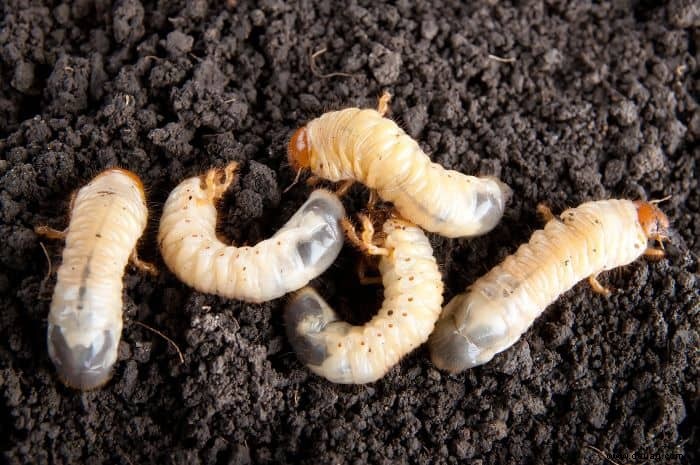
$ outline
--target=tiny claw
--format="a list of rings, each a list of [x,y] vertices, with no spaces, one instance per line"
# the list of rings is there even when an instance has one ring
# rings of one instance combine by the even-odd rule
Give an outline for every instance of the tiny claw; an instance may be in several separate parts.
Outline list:
[[[613,293],[601,284],[598,280],[596,275],[591,275],[588,279],[590,285],[593,291],[606,297],[608,297]]]
[[[158,276],[158,270],[155,265],[149,262],[143,261],[139,258],[136,249],[134,249],[130,257],[130,260],[133,266],[140,270],[140,271],[145,272],[153,276]]]
[[[537,206],[537,212],[542,218],[545,222],[548,222],[554,219],[555,217],[550,208],[544,203],[539,203]]]
[[[665,257],[665,252],[663,249],[663,245],[661,249],[650,247],[646,249],[643,255],[649,259],[654,260],[659,260]]]
[[[391,95],[388,91],[384,91],[378,100],[377,110],[380,115],[384,117],[387,113],[389,108],[389,103],[391,99]]]
[[[368,244],[373,244],[374,232],[374,227],[371,220],[367,215],[361,213],[357,215],[359,216],[363,229],[361,236],[363,243]]]

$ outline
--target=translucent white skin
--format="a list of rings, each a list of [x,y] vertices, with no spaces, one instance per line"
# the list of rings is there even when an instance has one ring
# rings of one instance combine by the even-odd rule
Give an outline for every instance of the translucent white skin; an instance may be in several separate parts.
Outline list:
[[[147,209],[142,184],[132,172],[112,168],[102,173],[78,191],[74,200],[61,265],[57,273],[57,280],[49,313],[47,339],[49,355],[57,369],[59,376],[67,385],[84,390],[97,388],[109,380],[115,362],[122,329],[122,277],[128,260],[147,224]]]
[[[300,288],[319,275],[333,263],[343,246],[344,238],[339,222],[345,215],[344,208],[336,196],[328,191],[316,190],[287,223],[269,239],[260,242],[253,247],[238,247],[221,242],[216,235],[217,212],[215,202],[202,184],[199,176],[184,181],[172,191],[165,204],[160,224],[158,238],[163,259],[170,270],[183,282],[199,291],[234,299],[257,303],[275,299]]]
[[[452,372],[457,372],[489,362],[494,355],[512,346],[545,309],[563,293],[585,278],[633,262],[645,252],[648,240],[638,220],[637,208],[632,200],[606,200],[585,203],[576,208],[566,210],[556,219],[549,221],[543,230],[536,231],[531,237],[530,241],[473,284],[466,293],[455,296],[445,307],[429,342],[432,361],[439,368]]]
[[[383,247],[389,250],[389,255],[381,258],[379,266],[385,291],[383,304],[377,315],[364,326],[354,326],[340,320],[338,316],[312,288],[308,287],[301,290],[290,299],[284,315],[288,337],[298,357],[313,372],[335,383],[358,384],[373,382],[385,375],[401,358],[426,341],[440,313],[442,302],[443,285],[441,276],[429,242],[421,229],[403,220],[390,219],[382,226],[386,237]]]
[[[468,176],[453,170],[445,170],[441,165],[432,162],[415,141],[394,122],[372,109],[349,108],[339,111],[326,113],[306,124],[306,142],[309,153],[310,169],[315,175],[333,181],[356,180],[375,190],[383,200],[391,202],[402,216],[429,231],[448,237],[465,237],[481,235],[489,231],[499,222],[511,193],[511,189],[495,178]]]

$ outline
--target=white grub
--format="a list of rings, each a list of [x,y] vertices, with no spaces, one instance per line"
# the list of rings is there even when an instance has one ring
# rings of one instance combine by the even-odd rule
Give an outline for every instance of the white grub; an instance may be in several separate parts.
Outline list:
[[[110,379],[122,331],[122,305],[123,273],[130,256],[138,266],[153,272],[152,266],[139,261],[135,253],[135,247],[146,226],[148,214],[142,182],[134,173],[120,169],[107,169],[76,193],[72,203],[69,226],[64,234],[45,227],[36,227],[37,233],[53,237],[65,237],[62,263],[57,272],[57,280],[49,313],[47,339],[49,355],[57,370],[59,377],[66,385],[83,390],[98,388]]]
[[[409,136],[394,122],[384,116],[388,106],[389,94],[384,94],[380,100],[378,110],[353,108],[325,113],[296,131],[289,143],[288,156],[291,165],[298,170],[310,168],[314,175],[332,181],[358,181],[377,192],[380,198],[393,203],[400,215],[429,231],[448,237],[465,237],[481,235],[493,229],[503,215],[505,205],[511,194],[510,188],[495,178],[468,176],[456,171],[444,169],[441,165],[432,162],[415,140]]]
[[[443,287],[441,276],[429,242],[421,229],[408,222],[397,219],[391,219],[383,224],[384,239],[379,246],[371,243],[373,232],[369,221],[365,221],[364,248],[367,253],[380,255],[379,269],[384,287],[384,301],[376,316],[364,326],[354,326],[340,320],[335,311],[310,287],[300,290],[289,300],[284,316],[288,338],[298,357],[311,371],[335,383],[356,384],[373,382],[385,375],[401,358],[426,341],[441,311]]]
[[[165,204],[159,228],[158,240],[163,258],[169,269],[183,282],[201,292],[251,302],[262,302],[274,299],[300,288],[319,275],[331,265],[341,250],[344,241],[340,220],[345,214],[343,206],[335,195],[325,190],[316,190],[284,226],[271,237],[252,247],[238,247],[226,244],[219,240],[216,233],[217,215],[216,203],[233,182],[237,165],[234,161],[223,169],[212,169],[202,177],[195,177],[185,180],[172,191]]]
[[[494,355],[512,346],[551,303],[581,280],[588,277],[594,291],[607,295],[611,293],[596,280],[599,273],[631,263],[642,255],[657,257],[663,256],[663,250],[646,247],[649,239],[661,241],[666,238],[668,219],[653,203],[624,200],[606,200],[585,203],[576,208],[565,210],[558,219],[553,217],[546,207],[541,208],[550,219],[544,229],[536,231],[528,242],[471,286],[466,293],[455,296],[445,307],[429,342],[432,361],[439,368],[455,373],[490,361]]]

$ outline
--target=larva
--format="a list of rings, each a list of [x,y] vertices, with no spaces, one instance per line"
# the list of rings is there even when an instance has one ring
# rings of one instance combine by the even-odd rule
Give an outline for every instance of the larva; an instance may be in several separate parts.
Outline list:
[[[65,238],[65,246],[49,313],[47,339],[49,355],[62,381],[69,386],[84,390],[97,388],[109,380],[115,362],[122,329],[122,276],[130,256],[136,265],[153,272],[152,266],[138,260],[135,247],[146,226],[148,214],[143,186],[140,180],[135,174],[123,169],[107,169],[77,192],[72,202],[69,226],[64,233],[45,227],[36,227],[37,233],[57,238]]]
[[[309,168],[317,176],[333,181],[356,180],[375,190],[383,200],[391,202],[402,216],[425,229],[449,237],[476,236],[490,231],[500,219],[512,190],[494,177],[476,177],[445,169],[430,159],[420,148],[417,142],[409,136],[393,121],[383,116],[388,106],[389,94],[384,94],[380,100],[378,110],[353,108],[323,114],[296,131],[289,142],[288,157],[291,165],[298,170]]]
[[[452,372],[458,372],[490,361],[493,356],[514,344],[546,307],[581,280],[587,276],[594,291],[608,295],[609,291],[597,281],[598,273],[631,263],[642,255],[663,257],[663,250],[647,247],[648,240],[664,241],[669,225],[667,217],[653,203],[624,200],[606,200],[585,203],[576,208],[566,210],[556,220],[545,206],[541,208],[549,220],[544,229],[536,231],[531,237],[530,241],[473,284],[467,292],[456,296],[446,305],[429,341],[432,361],[437,367]]]
[[[234,161],[223,169],[212,169],[202,177],[195,177],[185,180],[172,191],[165,204],[159,228],[158,239],[162,255],[167,266],[180,280],[199,291],[250,302],[261,302],[274,299],[303,286],[327,269],[339,254],[344,242],[340,220],[345,214],[344,208],[336,196],[324,190],[316,190],[284,226],[270,238],[252,247],[237,247],[225,244],[218,239],[216,233],[217,214],[216,203],[232,183],[237,165]]]
[[[427,340],[440,313],[442,302],[443,285],[440,273],[429,242],[422,230],[410,223],[399,219],[390,219],[382,226],[385,237],[381,246],[372,244],[373,229],[366,217],[362,243],[368,254],[381,255],[379,267],[384,287],[384,302],[377,315],[364,326],[353,326],[340,320],[335,311],[310,287],[303,288],[289,300],[284,316],[288,338],[298,357],[315,373],[335,383],[355,384],[368,383],[379,379],[405,355]]]

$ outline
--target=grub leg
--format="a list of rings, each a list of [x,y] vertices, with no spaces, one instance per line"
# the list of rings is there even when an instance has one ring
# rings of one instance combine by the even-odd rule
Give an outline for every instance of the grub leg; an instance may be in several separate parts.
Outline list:
[[[39,226],[35,226],[34,230],[36,234],[51,239],[65,240],[66,235],[68,230],[67,228],[61,231],[50,227],[46,225]]]
[[[665,255],[665,251],[663,249],[651,247],[649,247],[644,251],[644,256],[652,260],[658,260],[662,259]]]
[[[151,263],[143,261],[139,258],[135,247],[131,254],[130,258],[130,262],[139,270],[155,276],[158,274],[157,268]]]
[[[555,216],[547,205],[543,203],[541,203],[537,205],[537,210],[538,214],[542,217],[545,222],[548,222],[555,218]]]
[[[389,103],[391,99],[391,94],[385,90],[378,100],[377,110],[381,116],[385,116],[388,111],[389,107]]]
[[[598,274],[589,276],[588,280],[591,287],[593,291],[606,297],[610,296],[612,292],[601,284],[598,280]]]
[[[360,238],[354,226],[348,219],[344,218],[341,222],[343,228],[349,240],[359,249],[364,253],[368,255],[388,255],[389,251],[386,249],[373,244],[374,228],[368,216],[360,214],[359,216],[362,222],[363,230]]]

